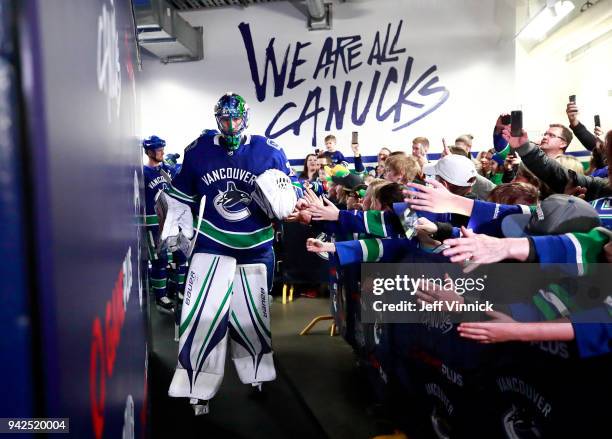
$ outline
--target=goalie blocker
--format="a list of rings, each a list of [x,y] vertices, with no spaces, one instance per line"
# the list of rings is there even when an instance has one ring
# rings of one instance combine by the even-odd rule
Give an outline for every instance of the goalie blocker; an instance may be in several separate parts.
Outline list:
[[[288,217],[295,209],[297,202],[297,194],[290,178],[284,173],[277,169],[268,169],[257,178],[255,182],[255,189],[252,195],[253,200],[266,212],[269,218],[282,220]]]

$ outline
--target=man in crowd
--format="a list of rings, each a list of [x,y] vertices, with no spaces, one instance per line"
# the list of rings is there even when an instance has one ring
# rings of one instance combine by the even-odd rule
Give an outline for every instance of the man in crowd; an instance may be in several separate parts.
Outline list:
[[[561,124],[550,124],[548,128],[543,135],[539,146],[549,158],[553,159],[565,153],[565,151],[573,139],[573,135],[571,130]]]
[[[429,141],[426,137],[415,137],[412,142],[412,157],[416,158],[422,168],[428,163],[428,159]]]

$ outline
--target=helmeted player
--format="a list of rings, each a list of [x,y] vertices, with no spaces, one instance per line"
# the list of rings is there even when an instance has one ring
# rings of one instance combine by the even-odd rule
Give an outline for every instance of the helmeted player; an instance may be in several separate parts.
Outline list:
[[[155,135],[143,140],[142,145],[148,160],[143,169],[145,188],[145,215],[145,227],[149,262],[150,266],[149,275],[149,283],[154,293],[157,306],[162,312],[172,312],[173,302],[168,296],[168,275],[167,271],[168,259],[167,252],[157,253],[156,248],[159,237],[159,226],[158,219],[155,209],[155,198],[159,191],[165,191],[170,187],[168,178],[174,175],[173,169],[164,163],[164,148],[167,142]]]
[[[180,247],[181,235],[191,240],[196,224],[194,249],[186,284],[181,318],[178,363],[169,391],[169,396],[189,398],[196,414],[208,413],[208,402],[216,393],[222,381],[227,343],[230,338],[231,355],[241,381],[261,389],[261,383],[274,380],[276,376],[272,355],[268,294],[271,288],[274,266],[272,218],[282,219],[291,214],[296,205],[295,178],[283,150],[271,140],[261,136],[244,134],[249,122],[249,109],[243,97],[233,93],[226,93],[213,108],[220,133],[206,131],[186,148],[182,168],[174,179],[165,199],[168,209],[161,240]],[[192,212],[198,212],[194,222]]]

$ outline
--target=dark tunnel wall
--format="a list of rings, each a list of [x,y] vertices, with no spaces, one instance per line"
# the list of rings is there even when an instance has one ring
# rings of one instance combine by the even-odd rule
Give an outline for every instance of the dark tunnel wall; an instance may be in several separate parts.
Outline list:
[[[31,192],[25,196],[34,213],[33,238],[34,246],[33,289],[40,320],[40,348],[42,383],[35,396],[41,403],[44,416],[70,418],[71,437],[143,437],[145,419],[146,357],[145,322],[146,294],[142,294],[139,227],[142,203],[142,155],[137,136],[136,49],[132,9],[129,0],[60,1],[27,0],[19,3],[22,74],[26,113],[27,159],[31,174]]]

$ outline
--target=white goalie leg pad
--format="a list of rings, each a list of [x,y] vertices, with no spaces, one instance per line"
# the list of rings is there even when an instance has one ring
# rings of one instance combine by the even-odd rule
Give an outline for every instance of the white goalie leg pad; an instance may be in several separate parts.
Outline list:
[[[262,264],[237,265],[234,283],[234,289],[229,319],[231,347],[231,355],[241,381],[246,384],[256,382],[271,381],[276,378],[271,344],[269,297],[268,294],[266,266]]]
[[[169,396],[196,398],[209,401],[216,393],[222,383],[227,345],[228,318],[232,299],[232,285],[236,268],[236,259],[229,257],[202,253],[198,253],[193,256],[186,282],[179,332],[179,346],[178,363],[168,392]]]

